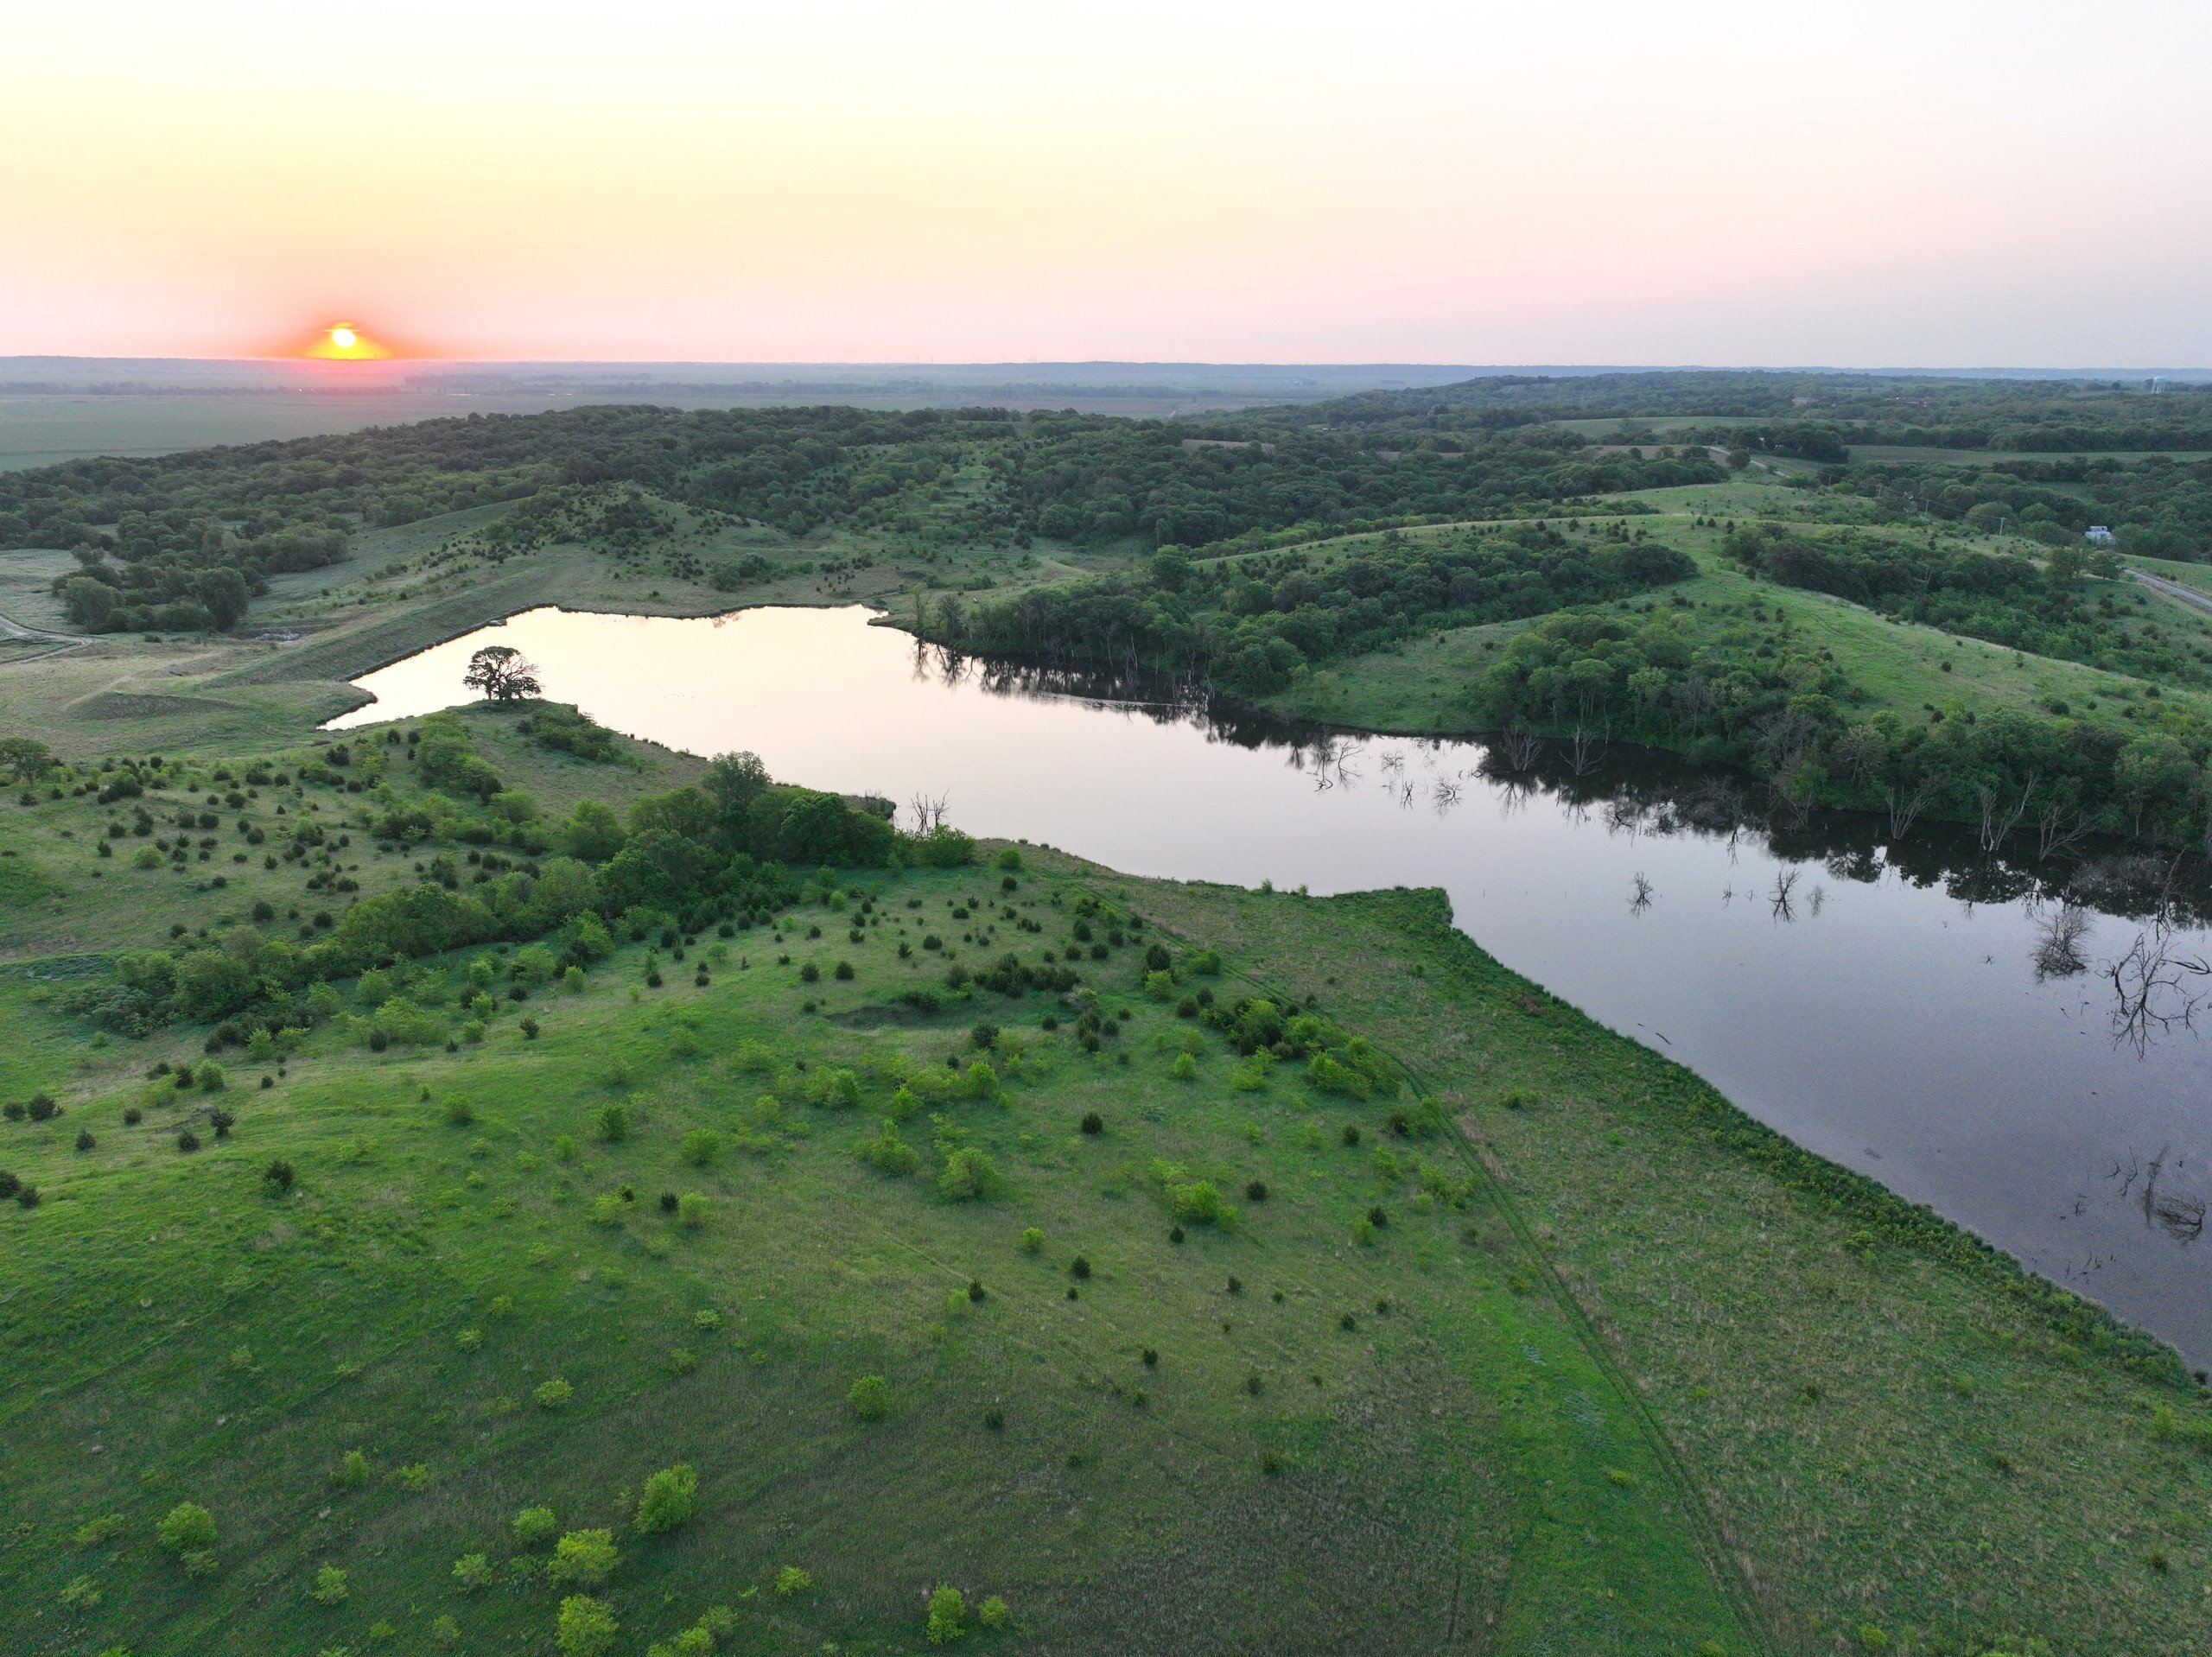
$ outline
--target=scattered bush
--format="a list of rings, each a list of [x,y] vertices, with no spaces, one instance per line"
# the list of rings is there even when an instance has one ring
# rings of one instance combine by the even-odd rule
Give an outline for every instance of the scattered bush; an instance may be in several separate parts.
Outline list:
[[[704,1166],[712,1163],[718,1158],[721,1147],[721,1136],[713,1129],[702,1127],[690,1131],[683,1141],[683,1154],[685,1161],[695,1166]]]
[[[543,1383],[534,1389],[533,1397],[541,1407],[550,1410],[557,1410],[566,1406],[574,1398],[574,1387],[563,1379],[556,1377]]]
[[[925,1632],[931,1643],[942,1645],[955,1642],[966,1635],[967,1608],[963,1594],[956,1587],[945,1584],[936,1589],[929,1598]]]
[[[893,1397],[889,1383],[880,1376],[870,1374],[857,1378],[851,1385],[847,1394],[847,1402],[855,1416],[863,1420],[878,1420],[887,1419],[893,1411]]]
[[[640,1533],[655,1534],[669,1532],[690,1519],[693,1514],[698,1482],[697,1475],[690,1465],[681,1463],[648,1476],[639,1499],[634,1525]]]
[[[512,1524],[512,1532],[518,1546],[526,1548],[535,1547],[555,1539],[560,1532],[560,1524],[554,1509],[547,1506],[537,1506],[518,1510]]]
[[[786,1565],[779,1570],[773,1580],[773,1590],[777,1595],[787,1597],[810,1590],[814,1585],[814,1580],[808,1570],[794,1565]]]
[[[1045,1235],[1041,1229],[1033,1226],[1024,1229],[1020,1236],[1020,1247],[1025,1253],[1034,1254],[1039,1253],[1044,1246]]]
[[[373,1476],[372,1465],[365,1452],[356,1449],[346,1452],[331,1475],[331,1482],[344,1488],[357,1488],[366,1485]]]
[[[188,1501],[175,1504],[156,1527],[156,1539],[162,1549],[180,1556],[212,1548],[219,1533],[214,1518],[207,1508]]]
[[[486,1555],[479,1552],[461,1556],[454,1561],[451,1575],[455,1584],[463,1590],[476,1590],[488,1585],[493,1579],[493,1572]]]
[[[280,1158],[272,1160],[264,1170],[262,1178],[263,1185],[271,1195],[283,1196],[293,1189],[296,1178],[296,1171],[289,1161]]]
[[[610,1609],[602,1602],[580,1595],[565,1597],[560,1604],[556,1623],[556,1644],[563,1657],[601,1657],[616,1645],[620,1625]]]
[[[626,1107],[620,1102],[603,1105],[594,1118],[594,1130],[600,1139],[611,1144],[626,1140],[631,1130],[630,1116]]]
[[[559,1583],[575,1583],[588,1587],[602,1584],[618,1565],[620,1558],[609,1529],[591,1529],[565,1533],[557,1542],[547,1571],[551,1579]]]
[[[938,1183],[940,1194],[952,1201],[978,1200],[1002,1195],[1006,1188],[1005,1179],[988,1154],[976,1147],[963,1146],[954,1149],[947,1157]]]
[[[995,1630],[1001,1629],[1011,1625],[1011,1614],[1006,1601],[999,1596],[991,1596],[984,1600],[977,1609],[977,1621],[982,1627]]]
[[[317,1571],[308,1596],[319,1604],[332,1606],[343,1603],[348,1597],[346,1573],[341,1569],[326,1565]]]
[[[1079,1123],[1081,1132],[1085,1135],[1095,1136],[1102,1134],[1103,1130],[1103,1119],[1099,1113],[1093,1111],[1085,1114]]]

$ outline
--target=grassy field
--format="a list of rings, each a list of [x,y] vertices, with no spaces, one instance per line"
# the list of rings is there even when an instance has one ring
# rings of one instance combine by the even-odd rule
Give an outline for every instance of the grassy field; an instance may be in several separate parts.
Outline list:
[[[10,1533],[0,1610],[24,1652],[549,1649],[563,1596],[600,1600],[634,1653],[727,1606],[726,1651],[921,1651],[926,1591],[961,1586],[979,1650],[1750,1653],[1874,1649],[1961,1654],[2031,1634],[2068,1653],[2186,1652],[2212,1586],[2212,1461],[2176,1440],[2200,1411],[2154,1349],[1860,1180],[1787,1147],[1669,1063],[1593,1025],[1480,955],[1422,893],[1322,900],[1128,879],[1036,848],[964,871],[851,871],[764,929],[626,944],[567,989],[505,945],[417,966],[519,985],[480,1040],[366,1045],[368,1008],[348,986],[340,1018],[258,1063],[226,1051],[220,1092],[175,1085],[201,1057],[196,1029],[91,1041],[65,999],[92,955],[315,901],[290,868],[92,875],[80,850],[111,813],[85,795],[0,808],[0,879],[56,888],[74,933],[10,918],[0,1093],[56,1098],[58,1118],[0,1124],[0,1165],[42,1199],[0,1209]],[[1326,1092],[1291,1063],[1247,1075],[1226,1038],[1174,1000],[1302,1002],[1381,1047],[1371,1097]],[[667,786],[690,762],[626,744],[627,765],[557,763],[479,716],[479,748],[549,805]],[[944,987],[946,962],[1078,952],[1085,990],[1007,997]],[[603,1584],[556,1583],[512,1521],[546,1505],[563,1532],[607,1531],[621,1558]],[[636,1527],[646,1476],[681,1461],[699,1481],[690,1519],[664,1533]],[[215,1516],[213,1571],[195,1578],[154,1536],[181,1501]],[[370,892],[412,872],[359,831],[338,861]],[[263,790],[239,815],[349,814],[350,796]],[[939,1184],[958,1152],[987,1156],[986,1194],[963,1200]],[[1141,984],[1155,941],[1179,963],[1165,1001]],[[1224,1194],[1234,1223],[1201,1222],[1196,1180]],[[1094,1006],[1111,1034],[1088,1053],[1071,1025]],[[992,1595],[1012,1626],[974,1627]]]

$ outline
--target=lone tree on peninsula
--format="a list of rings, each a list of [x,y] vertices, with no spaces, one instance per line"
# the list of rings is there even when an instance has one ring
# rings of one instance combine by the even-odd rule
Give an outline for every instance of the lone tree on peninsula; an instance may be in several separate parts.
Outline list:
[[[536,669],[515,647],[492,644],[474,651],[463,678],[465,687],[479,691],[495,702],[505,702],[538,696],[542,692]]]

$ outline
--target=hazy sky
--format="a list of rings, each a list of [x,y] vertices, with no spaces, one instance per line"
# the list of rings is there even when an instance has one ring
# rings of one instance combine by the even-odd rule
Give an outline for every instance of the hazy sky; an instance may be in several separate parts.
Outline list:
[[[950,360],[1118,358],[1224,360],[2179,365],[2212,364],[2212,126],[2200,79],[2212,53],[2212,3],[1947,0],[1811,6],[1702,3],[1301,4],[815,0],[792,4],[391,0],[363,8],[226,0],[81,0],[13,13],[0,104],[0,353],[275,355],[341,317],[415,353],[488,358]]]

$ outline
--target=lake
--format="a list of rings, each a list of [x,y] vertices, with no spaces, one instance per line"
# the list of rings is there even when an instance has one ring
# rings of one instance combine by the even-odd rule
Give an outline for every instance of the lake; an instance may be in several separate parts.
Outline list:
[[[1495,752],[1480,743],[1344,735],[1196,707],[1181,699],[949,657],[854,608],[764,608],[697,619],[530,611],[359,679],[375,699],[329,729],[421,714],[469,699],[460,681],[469,654],[487,642],[514,645],[538,665],[545,692],[620,732],[702,754],[751,749],[779,779],[897,800],[943,799],[949,821],[973,834],[1049,843],[1135,874],[1336,892],[1400,885],[1443,887],[1460,927],[1499,959],[1600,1020],[1695,1069],[1748,1111],[1813,1151],[1872,1175],[2171,1342],[2199,1365],[2212,1360],[2212,1286],[2201,1237],[2211,1190],[2212,1052],[2191,1023],[2199,993],[2212,1028],[2212,948],[2199,896],[2174,898],[2166,866],[2113,854],[2074,869],[2075,904],[2053,895],[2069,867],[2015,840],[2018,862],[1985,854],[1969,832],[1922,823],[1892,848],[1882,821],[1839,813],[1771,829],[1736,784],[1644,752]]]

